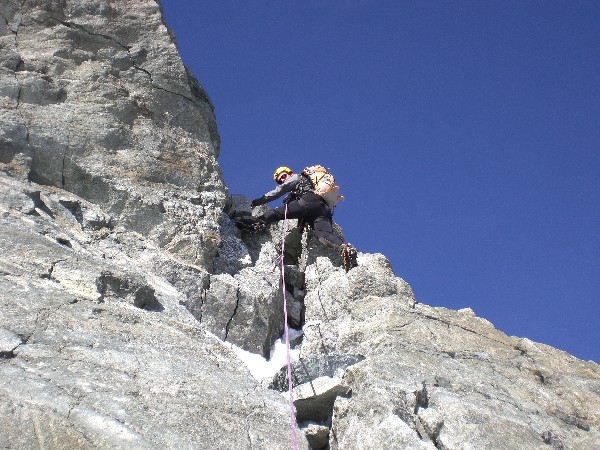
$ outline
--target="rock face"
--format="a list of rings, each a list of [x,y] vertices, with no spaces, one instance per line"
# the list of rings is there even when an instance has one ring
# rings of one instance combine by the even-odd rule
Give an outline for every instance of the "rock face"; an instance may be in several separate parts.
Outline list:
[[[600,368],[594,363],[581,361],[553,348],[524,339],[507,336],[469,310],[453,311],[415,303],[408,286],[399,279],[395,286],[387,262],[381,255],[363,255],[358,261],[362,264],[347,275],[333,269],[327,259],[307,268],[306,320],[313,320],[314,325],[306,329],[302,349],[302,355],[361,354],[365,359],[347,368],[338,379],[349,387],[353,395],[337,397],[333,408],[331,448],[446,448],[597,448],[600,441]]]
[[[1,73],[0,160],[15,174],[21,174],[33,181],[62,188],[100,206],[123,225],[153,239],[186,261],[202,265],[210,263],[219,244],[218,221],[225,199],[219,168],[216,163],[219,141],[212,107],[204,91],[182,64],[174,42],[163,22],[159,4],[154,1],[25,1],[7,0],[2,2],[0,26],[2,69]]]
[[[266,357],[283,330],[282,292],[286,292],[289,322],[304,332],[292,343],[301,356],[292,364],[298,448],[329,449],[597,449],[600,445],[600,367],[539,343],[506,335],[470,311],[433,308],[417,302],[408,283],[395,275],[383,254],[359,254],[359,267],[345,273],[337,256],[323,248],[311,233],[287,232],[286,246],[297,260],[284,267],[285,285],[276,264],[285,225],[277,224],[257,236],[237,230],[229,217],[250,213],[248,200],[239,195],[228,197],[216,160],[220,148],[213,110],[206,94],[182,63],[161,16],[160,5],[153,0],[3,1],[0,8],[0,447],[15,449],[108,449],[123,448],[276,449],[291,448],[286,368],[274,376],[255,380],[229,344]]]
[[[228,347],[206,332],[206,328],[182,305],[189,300],[160,274],[170,263],[172,256],[135,232],[120,227],[110,228],[111,221],[100,208],[60,189],[25,183],[0,173],[0,399],[0,446],[13,449],[218,448],[286,448],[289,438],[288,404],[274,391],[257,390],[257,383]],[[78,221],[70,208],[74,203],[86,220]]]

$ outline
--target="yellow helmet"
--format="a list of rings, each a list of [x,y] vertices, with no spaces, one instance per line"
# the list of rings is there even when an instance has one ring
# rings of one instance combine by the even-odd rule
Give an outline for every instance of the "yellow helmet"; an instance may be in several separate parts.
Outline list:
[[[288,174],[292,174],[293,172],[290,168],[285,166],[281,166],[276,169],[273,175],[276,182],[278,178],[283,172],[287,172]]]

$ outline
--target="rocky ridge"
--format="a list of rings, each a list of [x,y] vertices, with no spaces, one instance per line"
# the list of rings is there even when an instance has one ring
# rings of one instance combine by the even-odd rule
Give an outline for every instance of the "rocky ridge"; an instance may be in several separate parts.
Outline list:
[[[22,1],[6,1],[0,5],[0,393],[0,445],[4,448],[242,448],[275,449],[291,447],[285,373],[256,381],[227,342],[266,357],[283,329],[280,270],[273,270],[280,248],[283,223],[255,236],[237,231],[229,216],[250,213],[247,198],[228,195],[218,168],[219,139],[213,109],[207,95],[179,59],[173,37],[163,22],[159,4],[151,0]],[[418,303],[407,282],[396,276],[383,254],[359,254],[359,267],[345,274],[336,255],[325,251],[309,231],[300,236],[295,228],[288,243],[298,260],[284,268],[290,323],[304,332],[293,344],[301,356],[294,364],[293,378],[299,448],[364,449],[437,449],[482,448],[594,449],[600,445],[600,367],[539,343],[506,335],[469,310],[454,311]]]

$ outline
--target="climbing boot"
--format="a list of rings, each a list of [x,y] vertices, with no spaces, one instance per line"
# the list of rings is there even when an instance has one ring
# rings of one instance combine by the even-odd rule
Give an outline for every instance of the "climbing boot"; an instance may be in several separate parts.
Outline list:
[[[242,230],[254,232],[259,232],[264,230],[266,226],[266,223],[263,218],[251,216],[243,216],[235,219],[236,226]]]
[[[357,257],[357,251],[351,244],[347,243],[341,246],[341,256],[343,268],[347,272],[353,268],[358,266]]]

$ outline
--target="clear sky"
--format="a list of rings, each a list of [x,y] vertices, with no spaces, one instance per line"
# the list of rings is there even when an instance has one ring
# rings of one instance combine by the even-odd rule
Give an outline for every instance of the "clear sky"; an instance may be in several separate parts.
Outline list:
[[[468,307],[506,333],[554,346],[583,359],[600,362],[600,2],[543,0],[452,1],[396,0],[216,1],[162,0],[166,21],[174,31],[182,58],[204,87],[213,102],[222,141],[220,163],[230,193],[241,193],[252,199],[273,188],[272,169],[283,164],[298,170],[317,162],[331,168],[346,198],[336,209],[334,219],[343,227],[346,239],[362,251],[387,255],[397,276],[409,281],[420,303],[456,309]]]

